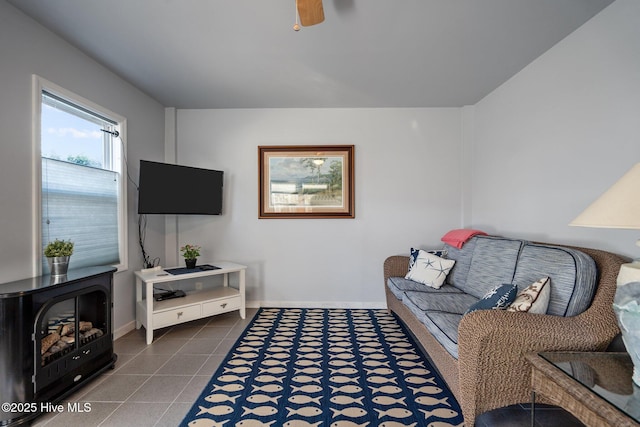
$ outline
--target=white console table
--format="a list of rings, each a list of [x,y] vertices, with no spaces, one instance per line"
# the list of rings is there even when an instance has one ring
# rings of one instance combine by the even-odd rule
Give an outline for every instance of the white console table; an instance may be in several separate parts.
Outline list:
[[[218,268],[213,270],[205,270],[180,274],[169,274],[165,269],[135,271],[136,283],[136,330],[143,326],[146,330],[146,344],[151,344],[153,340],[153,331],[157,329],[210,316],[238,310],[242,319],[246,318],[245,295],[245,274],[246,266],[224,261],[207,263]],[[190,291],[183,297],[159,301],[155,301],[153,297],[153,288],[156,284],[208,277],[216,275],[223,275],[223,285]],[[238,288],[229,286],[229,273],[238,273]],[[143,295],[143,284],[145,288]]]

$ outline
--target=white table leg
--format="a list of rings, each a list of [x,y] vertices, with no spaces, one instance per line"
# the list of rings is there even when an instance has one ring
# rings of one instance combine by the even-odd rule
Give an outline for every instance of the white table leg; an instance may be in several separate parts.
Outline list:
[[[142,282],[140,278],[136,276],[136,307],[142,300]],[[137,312],[136,315],[136,329],[140,329],[142,325],[142,324],[139,320]]]
[[[146,341],[147,345],[151,344],[153,340],[153,304],[153,283],[148,282],[146,288]]]
[[[242,269],[238,272],[239,276],[239,289],[241,300],[240,315],[242,319],[246,319],[246,311],[245,288],[245,269]]]

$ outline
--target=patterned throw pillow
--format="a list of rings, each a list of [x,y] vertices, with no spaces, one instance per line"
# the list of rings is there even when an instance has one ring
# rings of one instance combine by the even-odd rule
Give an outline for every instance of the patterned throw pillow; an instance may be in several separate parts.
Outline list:
[[[418,253],[409,271],[405,277],[406,279],[421,283],[439,290],[442,285],[446,277],[455,263],[455,260],[450,260],[442,258],[436,255],[423,250],[418,250]]]
[[[509,311],[522,312],[526,312],[538,314],[545,314],[549,305],[550,291],[550,280],[548,276],[533,283],[519,293],[516,298],[507,309]]]
[[[517,292],[517,286],[513,284],[504,284],[495,287],[486,294],[485,294],[483,298],[471,305],[465,314],[479,310],[494,309],[505,309],[515,300]]]
[[[419,254],[420,250],[420,249],[411,248],[410,250],[409,263],[408,270],[412,269]],[[437,250],[431,250],[427,251],[427,252],[435,255],[442,258],[446,258],[447,256],[447,250],[445,249],[441,249]]]

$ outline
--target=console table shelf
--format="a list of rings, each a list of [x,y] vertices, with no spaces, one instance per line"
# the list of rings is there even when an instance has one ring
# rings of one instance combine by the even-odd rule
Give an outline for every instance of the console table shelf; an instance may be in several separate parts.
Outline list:
[[[219,268],[211,270],[196,270],[182,274],[171,274],[164,270],[144,270],[135,272],[136,280],[136,328],[145,327],[147,345],[152,343],[154,330],[202,318],[237,310],[242,318],[246,318],[245,297],[245,274],[246,266],[224,261],[220,261],[209,264]],[[209,277],[223,274],[223,285],[211,288],[188,291],[185,296],[156,302],[153,297],[153,286],[157,284]],[[229,286],[229,276],[232,272],[238,275],[238,288]]]

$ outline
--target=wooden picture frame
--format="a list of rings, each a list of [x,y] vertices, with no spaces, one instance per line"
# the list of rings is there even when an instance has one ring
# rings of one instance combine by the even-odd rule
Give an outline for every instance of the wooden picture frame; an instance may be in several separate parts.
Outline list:
[[[354,203],[355,193],[354,180],[354,145],[322,145],[318,146],[258,146],[259,187],[259,218],[355,218]]]

